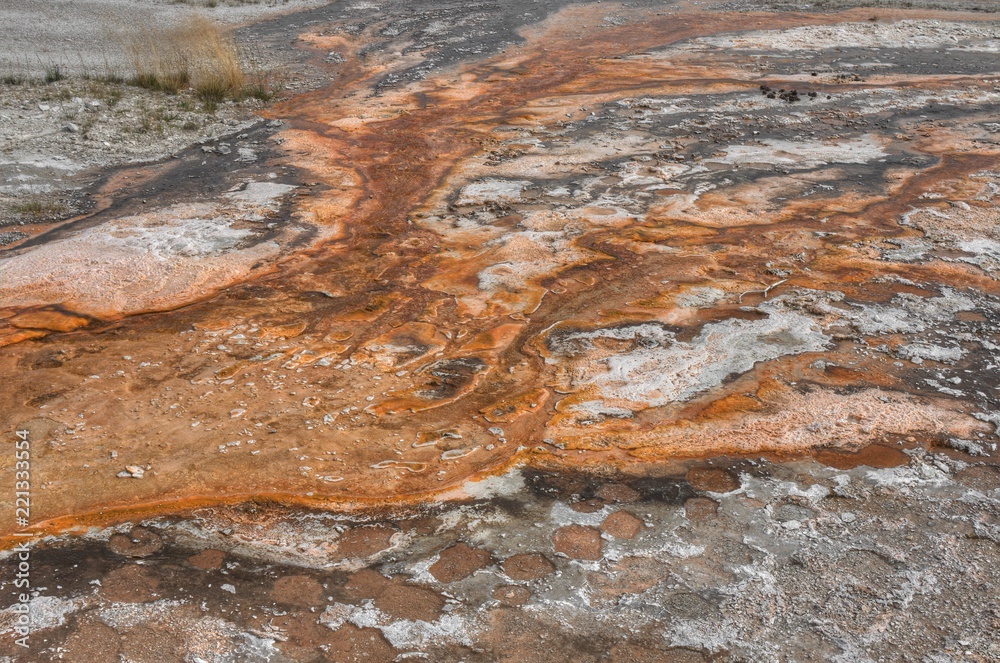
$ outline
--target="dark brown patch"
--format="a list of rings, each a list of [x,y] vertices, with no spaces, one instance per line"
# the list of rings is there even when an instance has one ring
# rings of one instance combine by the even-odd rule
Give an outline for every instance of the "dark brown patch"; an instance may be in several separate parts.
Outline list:
[[[491,555],[485,550],[474,548],[463,543],[458,543],[440,552],[439,560],[429,568],[429,572],[440,582],[452,582],[463,579],[480,569],[488,565],[491,561]]]
[[[955,479],[963,484],[980,491],[989,491],[994,489],[1000,487],[1000,468],[993,465],[979,465],[965,468],[955,474]]]
[[[192,556],[187,559],[188,563],[197,568],[204,570],[215,570],[220,569],[226,555],[223,551],[212,549],[206,549],[197,554]]]
[[[689,470],[686,476],[687,481],[697,490],[719,493],[728,493],[741,487],[738,478],[728,471],[720,468],[710,467],[694,467]]]
[[[825,465],[841,470],[852,469],[863,465],[874,468],[888,468],[906,465],[909,461],[909,457],[901,450],[877,444],[866,447],[856,452],[852,452],[836,449],[825,449],[816,453],[816,460]]]
[[[685,517],[694,521],[704,521],[713,519],[717,516],[719,505],[716,501],[706,497],[692,497],[684,502]]]
[[[275,581],[271,593],[273,600],[282,604],[306,607],[320,605],[324,598],[324,588],[316,579],[303,575],[294,575],[280,577]]]
[[[144,603],[158,598],[157,590],[159,586],[159,582],[149,570],[135,564],[129,564],[107,574],[103,580],[100,591],[101,596],[111,601],[130,603]]]
[[[540,553],[525,553],[511,556],[503,562],[503,572],[512,579],[519,581],[530,581],[539,579],[554,572],[556,568],[553,563]]]
[[[607,483],[602,485],[595,493],[597,497],[606,502],[619,503],[631,503],[639,500],[641,496],[639,492],[632,488],[624,484],[618,483]]]
[[[627,643],[622,643],[615,646],[610,653],[610,663],[702,663],[708,660],[704,655],[697,651],[684,648],[672,648],[665,650],[656,649],[651,647]]]
[[[427,588],[411,585],[396,581],[388,585],[374,600],[375,607],[392,616],[400,619],[432,621],[439,617],[445,604],[444,597]]]
[[[347,557],[368,557],[390,547],[392,536],[397,532],[393,528],[382,526],[355,527],[342,534],[338,541],[338,552]]]
[[[109,537],[108,547],[114,553],[128,557],[134,557],[138,558],[147,557],[160,551],[163,546],[162,536],[147,528],[141,527],[135,527],[127,534],[116,534]]]
[[[361,628],[351,625],[344,625],[335,631],[329,641],[329,647],[325,654],[326,660],[332,663],[388,663],[395,660],[396,651],[377,628]]]
[[[124,658],[132,663],[182,663],[184,659],[184,653],[182,644],[176,636],[162,628],[153,628],[141,626],[124,633],[121,640],[121,651]]]
[[[64,645],[67,656],[64,660],[76,661],[90,663],[118,663],[120,659],[120,651],[121,639],[114,629],[101,622],[88,619],[79,625],[67,638]]]
[[[384,591],[391,581],[380,573],[372,569],[361,569],[350,576],[342,588],[349,598],[353,600],[373,599]]]
[[[592,499],[576,502],[574,502],[569,505],[572,510],[581,513],[594,513],[600,511],[604,506],[602,500]]]

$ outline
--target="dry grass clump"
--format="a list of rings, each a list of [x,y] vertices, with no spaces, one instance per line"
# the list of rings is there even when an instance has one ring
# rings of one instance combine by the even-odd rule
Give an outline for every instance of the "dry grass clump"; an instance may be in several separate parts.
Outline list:
[[[140,32],[126,37],[124,47],[130,61],[134,73],[129,82],[140,87],[166,92],[175,93],[189,86],[190,82],[189,66],[186,46],[183,42],[183,31],[179,28],[163,31],[155,31],[144,25]]]
[[[212,100],[221,101],[228,97],[241,97],[246,80],[236,44],[231,35],[222,32],[209,20],[202,18],[194,18],[189,21],[187,37],[193,45],[191,52],[193,56],[192,66],[194,71],[195,88],[201,98],[206,101]]]
[[[69,210],[65,205],[60,202],[39,199],[35,199],[17,203],[11,206],[10,211],[17,219],[11,220],[27,220],[33,222],[49,221],[61,218],[67,214]],[[0,222],[0,226],[5,225]]]
[[[224,100],[252,97],[266,99],[271,97],[270,87],[263,76],[246,74],[237,44],[232,35],[207,18],[195,15],[180,26],[155,32],[147,28],[126,41],[126,47],[134,72],[131,83],[142,87],[175,94],[181,90],[192,88],[205,105],[211,109]]]

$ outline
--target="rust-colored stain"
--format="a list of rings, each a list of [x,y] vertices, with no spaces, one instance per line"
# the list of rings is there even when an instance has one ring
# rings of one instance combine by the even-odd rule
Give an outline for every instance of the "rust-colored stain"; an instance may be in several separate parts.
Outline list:
[[[149,513],[257,498],[318,507],[425,498],[523,461],[541,466],[627,465],[678,457],[861,447],[896,436],[985,439],[993,435],[988,402],[973,399],[991,380],[975,363],[996,339],[997,259],[987,244],[998,217],[1000,149],[988,130],[997,74],[880,74],[876,82],[755,70],[741,54],[691,40],[731,33],[866,21],[871,10],[823,14],[728,14],[683,6],[665,15],[628,9],[626,25],[602,24],[603,9],[572,7],[522,32],[526,42],[500,54],[373,96],[374,83],[397,66],[390,58],[359,57],[365,36],[305,34],[308,47],[346,55],[330,86],[278,102],[267,113],[285,122],[275,166],[291,165],[317,186],[292,201],[296,222],[320,229],[315,241],[280,256],[268,253],[240,268],[220,263],[213,275],[173,289],[169,306],[121,304],[144,315],[116,316],[55,300],[0,309],[0,369],[6,377],[0,399],[8,426],[27,429],[34,442],[37,528],[51,531]],[[873,120],[859,111],[867,89],[897,100],[899,109]],[[798,104],[771,103],[759,86],[817,92]],[[951,109],[937,119],[921,118],[922,95],[944,96]],[[944,17],[979,20],[981,16],[901,11],[880,13],[882,21]],[[794,113],[811,113],[811,122],[791,131],[781,124]],[[864,452],[879,467],[893,462],[891,450]],[[847,468],[856,458],[825,450],[829,463]],[[147,467],[142,479],[118,477],[125,465]]]

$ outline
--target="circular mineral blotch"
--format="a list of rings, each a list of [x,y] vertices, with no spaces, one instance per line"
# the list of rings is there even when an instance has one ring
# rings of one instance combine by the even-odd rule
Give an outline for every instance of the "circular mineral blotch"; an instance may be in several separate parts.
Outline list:
[[[568,525],[560,528],[553,533],[552,540],[555,551],[573,559],[594,561],[602,559],[602,543],[599,531],[592,527],[577,525]]]
[[[694,467],[689,470],[686,477],[689,484],[697,490],[718,493],[725,493],[733,491],[740,487],[739,479],[732,473],[724,469],[711,467]]]
[[[518,581],[530,581],[539,579],[553,573],[557,567],[547,558],[539,553],[524,553],[511,556],[503,562],[503,571],[510,579]]]
[[[454,582],[465,578],[480,569],[488,565],[491,561],[491,556],[487,551],[469,546],[463,543],[457,543],[441,552],[438,560],[429,568],[429,572],[440,582]]]
[[[367,627],[359,628],[349,623],[338,628],[329,639],[328,646],[325,653],[325,661],[340,663],[353,662],[387,663],[395,660],[397,652],[387,640],[379,629]]]
[[[111,551],[122,556],[140,558],[152,555],[160,551],[163,546],[162,537],[154,531],[143,527],[135,527],[127,534],[115,534],[108,539],[108,546]]]
[[[642,520],[631,513],[627,511],[618,511],[607,516],[601,525],[601,531],[616,538],[625,539],[632,539],[642,531],[644,524]]]
[[[619,503],[629,503],[637,501],[641,498],[641,494],[637,491],[629,486],[621,483],[605,483],[595,493],[597,497],[606,502]]]
[[[323,586],[316,580],[306,575],[295,575],[278,578],[275,582],[271,594],[273,600],[282,604],[304,607],[316,606],[322,603],[324,595]]]
[[[716,501],[706,497],[692,497],[684,502],[684,507],[685,517],[694,521],[705,521],[713,519],[717,516],[719,505]]]
[[[394,528],[379,526],[368,526],[366,527],[355,527],[345,532],[338,540],[338,552],[346,557],[357,558],[366,558],[390,547],[392,538],[396,532]]]
[[[224,551],[213,549],[206,549],[192,556],[187,559],[188,563],[197,568],[204,570],[216,570],[221,568],[225,555]]]

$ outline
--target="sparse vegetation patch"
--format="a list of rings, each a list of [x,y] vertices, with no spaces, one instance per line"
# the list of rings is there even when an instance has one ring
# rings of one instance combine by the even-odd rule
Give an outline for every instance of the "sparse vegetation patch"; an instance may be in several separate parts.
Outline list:
[[[60,65],[56,64],[46,68],[44,79],[46,83],[51,83],[63,80],[65,76]]]
[[[14,224],[25,221],[34,223],[60,219],[69,212],[67,206],[57,201],[51,201],[39,199],[34,199],[14,204],[10,208],[13,218],[8,220]]]
[[[218,104],[228,99],[241,100],[249,97],[266,100],[273,96],[267,77],[258,72],[246,73],[238,46],[232,36],[206,17],[194,16],[179,27],[158,31],[145,29],[129,38],[125,46],[134,72],[129,82],[140,87],[174,94],[191,87],[207,109],[214,112]]]

